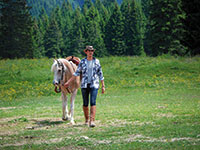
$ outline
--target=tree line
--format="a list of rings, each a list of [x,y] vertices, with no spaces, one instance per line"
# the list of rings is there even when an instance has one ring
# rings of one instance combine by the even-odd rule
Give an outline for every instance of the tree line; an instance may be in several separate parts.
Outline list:
[[[26,0],[0,0],[0,45],[1,53],[0,58],[29,58],[52,57],[65,57],[70,55],[81,56],[86,45],[93,45],[96,50],[95,55],[99,57],[108,56],[139,56],[141,55],[156,56],[164,54],[178,55],[182,56],[187,55],[196,55],[200,53],[200,34],[198,25],[199,21],[198,17],[200,13],[198,9],[200,5],[200,1],[178,0],[123,0],[120,6],[115,0],[109,0],[105,1],[97,0],[93,2],[90,0],[85,0],[83,6],[74,8],[70,2],[66,0],[63,0],[62,4],[53,9],[49,15],[43,7],[42,11],[38,17],[34,17],[30,15],[30,11],[31,7],[28,6]]]

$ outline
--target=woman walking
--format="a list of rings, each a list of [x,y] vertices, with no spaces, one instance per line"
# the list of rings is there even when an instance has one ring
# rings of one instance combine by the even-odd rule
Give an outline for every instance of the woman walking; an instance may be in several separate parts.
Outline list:
[[[86,49],[83,51],[86,53],[87,57],[81,60],[76,71],[70,79],[66,82],[64,86],[67,88],[72,81],[78,76],[82,75],[81,89],[83,101],[83,108],[85,119],[85,124],[90,126],[91,127],[95,127],[95,122],[94,124],[95,119],[96,109],[96,100],[98,92],[99,86],[99,78],[101,81],[102,89],[102,93],[106,92],[105,91],[105,87],[103,74],[99,60],[94,57],[93,56],[95,49],[92,47],[94,46],[86,46]],[[88,109],[89,101],[89,95],[90,97],[90,120],[89,117],[89,107]]]

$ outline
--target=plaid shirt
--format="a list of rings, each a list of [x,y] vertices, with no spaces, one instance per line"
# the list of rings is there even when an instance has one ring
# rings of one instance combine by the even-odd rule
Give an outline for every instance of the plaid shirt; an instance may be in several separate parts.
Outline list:
[[[97,88],[98,90],[99,86],[99,79],[102,80],[104,80],[102,69],[100,63],[98,59],[94,58],[93,59],[93,72],[91,82],[90,88]],[[80,76],[81,72],[82,74],[81,88],[87,88],[88,80],[88,75],[87,62],[87,58],[83,58],[85,59],[82,59],[78,66],[78,67],[76,71],[73,75],[76,76]]]

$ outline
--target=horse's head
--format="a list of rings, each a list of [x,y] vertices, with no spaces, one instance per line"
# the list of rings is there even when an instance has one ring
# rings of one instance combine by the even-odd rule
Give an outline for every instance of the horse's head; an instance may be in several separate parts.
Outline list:
[[[54,86],[59,86],[60,85],[62,80],[63,80],[64,76],[64,73],[66,70],[67,69],[65,65],[63,65],[62,61],[61,61],[57,59],[55,60],[54,61],[54,62],[51,68],[52,72],[54,72],[54,76],[53,83]]]

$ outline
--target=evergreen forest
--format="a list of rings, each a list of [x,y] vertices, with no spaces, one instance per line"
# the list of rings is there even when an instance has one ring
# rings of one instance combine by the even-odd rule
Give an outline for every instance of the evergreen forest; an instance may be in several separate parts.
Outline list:
[[[84,55],[83,51],[86,45],[91,45],[96,49],[95,56],[99,57],[110,56],[157,56],[167,54],[181,56],[192,56],[200,54],[200,30],[199,26],[200,22],[200,0],[110,0],[0,0],[0,59],[31,58],[38,58],[45,57],[52,58],[65,57],[70,55],[79,56]]]

